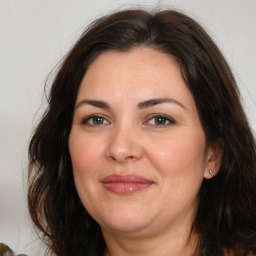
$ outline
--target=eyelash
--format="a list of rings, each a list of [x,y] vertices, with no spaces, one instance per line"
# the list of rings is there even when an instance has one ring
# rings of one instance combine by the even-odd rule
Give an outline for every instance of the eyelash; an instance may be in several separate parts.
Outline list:
[[[89,120],[90,121],[94,122],[92,121],[98,119],[96,118],[103,120],[103,122],[107,121],[109,123],[106,118],[98,114],[94,114],[92,115],[85,117],[87,118],[82,119],[81,123],[82,125],[86,125],[86,124],[90,126],[100,126],[105,125],[104,123],[96,124],[97,123],[89,124]]]
[[[148,119],[147,119],[146,123],[150,123],[148,122],[155,119],[155,123],[154,124],[150,124],[158,128],[166,127],[171,125],[175,124],[175,120],[171,118],[168,116],[161,114],[152,114],[150,118]],[[165,123],[164,124],[156,124],[156,120],[159,119],[164,120]],[[167,122],[169,123],[166,124],[166,122]]]
[[[153,114],[142,124],[149,124],[158,128],[166,127],[171,125],[175,124],[175,120],[174,120],[168,116],[161,114]],[[96,114],[94,114],[82,119],[81,123],[82,125],[97,126],[102,126],[107,124],[103,122],[111,123],[104,117],[104,116]],[[162,124],[158,123],[157,125],[156,121],[158,119],[164,121],[164,123]],[[98,124],[93,121],[97,119],[99,119],[104,123],[98,123]],[[155,120],[154,124],[150,124],[150,120],[154,120],[155,118]],[[94,123],[89,123],[91,121]],[[168,122],[167,124],[165,123]]]

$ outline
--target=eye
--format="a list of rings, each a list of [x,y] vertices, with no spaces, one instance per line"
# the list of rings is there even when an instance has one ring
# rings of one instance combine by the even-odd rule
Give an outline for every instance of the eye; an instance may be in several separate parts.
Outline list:
[[[84,118],[81,123],[82,124],[90,126],[100,126],[109,124],[110,122],[108,121],[103,117],[99,115],[91,115],[91,116]]]
[[[157,127],[165,127],[175,123],[175,121],[171,118],[165,115],[154,115],[154,116],[149,119],[148,118],[147,124],[156,126]]]

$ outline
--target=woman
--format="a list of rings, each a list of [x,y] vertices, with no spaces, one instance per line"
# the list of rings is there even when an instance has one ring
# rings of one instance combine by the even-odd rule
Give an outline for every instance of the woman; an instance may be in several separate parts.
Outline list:
[[[52,85],[49,97],[49,105],[31,140],[29,150],[30,161],[28,202],[32,219],[52,254],[64,256],[97,255],[252,255],[256,252],[256,191],[255,142],[239,100],[237,86],[229,67],[219,50],[207,34],[195,21],[183,14],[169,10],[152,13],[142,10],[127,10],[111,14],[96,21],[87,29],[64,60]]]

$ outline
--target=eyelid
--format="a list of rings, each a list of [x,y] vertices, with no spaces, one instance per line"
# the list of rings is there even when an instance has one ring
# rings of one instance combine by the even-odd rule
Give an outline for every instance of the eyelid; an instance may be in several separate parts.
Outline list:
[[[165,114],[154,113],[149,115],[148,115],[145,122],[143,122],[143,125],[147,125],[154,126],[158,128],[166,127],[172,125],[176,123],[176,121],[171,117]],[[104,126],[110,124],[109,118],[102,114],[93,113],[82,118],[81,117],[80,123],[81,125],[96,126]],[[165,120],[166,120],[167,123],[161,124],[150,124],[149,122],[155,118],[161,118]],[[102,118],[104,123],[94,124],[89,124],[89,120],[94,118]]]
[[[91,115],[87,115],[87,116],[82,118],[80,122],[81,125],[85,125],[87,124],[89,126],[96,126],[107,125],[105,124],[100,124],[96,125],[98,124],[92,125],[93,124],[88,124],[88,121],[93,118],[101,118],[108,122],[109,124],[110,122],[107,117],[101,114],[89,114]]]
[[[167,115],[163,114],[156,113],[154,114],[150,114],[147,119],[145,123],[144,121],[144,124],[148,124],[150,120],[154,119],[155,118],[162,118],[168,121],[168,124],[162,124],[164,125],[158,124],[160,125],[155,124],[154,126],[158,127],[161,128],[159,127],[164,127],[172,125],[176,123],[176,121],[171,117]],[[151,125],[153,125],[152,123]]]

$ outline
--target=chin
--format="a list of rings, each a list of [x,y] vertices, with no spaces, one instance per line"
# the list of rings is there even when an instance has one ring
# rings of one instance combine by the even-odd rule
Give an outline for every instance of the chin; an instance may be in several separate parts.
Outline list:
[[[151,224],[154,219],[153,217],[143,210],[135,209],[119,209],[113,213],[109,212],[110,213],[106,216],[101,216],[101,218],[98,222],[102,228],[113,232],[124,233],[135,233],[140,232],[144,230]]]

